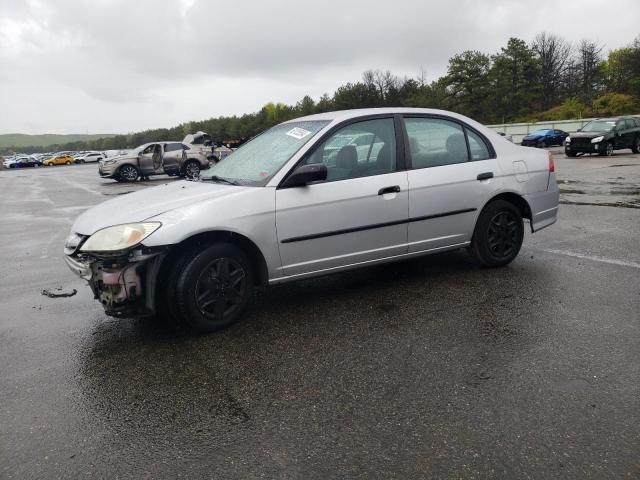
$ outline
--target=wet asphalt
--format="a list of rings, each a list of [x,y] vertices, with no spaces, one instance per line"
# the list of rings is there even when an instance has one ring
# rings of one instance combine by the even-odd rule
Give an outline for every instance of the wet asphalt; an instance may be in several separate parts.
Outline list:
[[[526,238],[521,254],[510,266],[497,270],[478,269],[462,251],[274,287],[256,292],[242,321],[221,333],[199,337],[153,320],[116,320],[105,316],[87,287],[65,267],[61,247],[74,218],[83,210],[115,195],[169,181],[165,176],[134,184],[119,184],[98,178],[95,164],[0,172],[0,478],[550,478],[640,478],[640,208],[640,156],[620,152],[610,158],[597,157],[570,159],[555,155],[563,203],[558,224]],[[52,298],[41,294],[43,288],[55,293],[78,293],[70,297]]]

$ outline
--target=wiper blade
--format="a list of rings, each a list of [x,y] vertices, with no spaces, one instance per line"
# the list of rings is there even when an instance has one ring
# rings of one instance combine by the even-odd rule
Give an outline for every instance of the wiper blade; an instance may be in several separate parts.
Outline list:
[[[212,175],[214,176],[202,178],[205,180],[207,180],[215,182],[228,184],[231,185],[240,186],[242,185],[238,182],[224,177],[221,177],[216,175]]]

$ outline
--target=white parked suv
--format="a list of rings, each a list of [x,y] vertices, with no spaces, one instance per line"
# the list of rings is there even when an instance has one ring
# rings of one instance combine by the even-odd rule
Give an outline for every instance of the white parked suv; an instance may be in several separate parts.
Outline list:
[[[392,108],[330,112],[292,120],[269,129],[211,168],[212,175],[200,182],[178,181],[112,199],[85,212],[74,223],[64,249],[70,269],[86,279],[108,315],[121,316],[167,313],[201,331],[217,330],[237,320],[255,285],[273,284],[466,247],[481,266],[494,267],[506,265],[517,256],[524,237],[524,218],[533,232],[553,224],[557,218],[559,195],[551,153],[517,146],[469,118],[441,110]]]

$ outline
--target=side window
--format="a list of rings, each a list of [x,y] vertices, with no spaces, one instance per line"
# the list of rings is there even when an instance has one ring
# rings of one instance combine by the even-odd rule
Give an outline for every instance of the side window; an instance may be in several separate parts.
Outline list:
[[[143,150],[142,154],[149,154],[153,153],[155,145],[156,144],[151,144]]]
[[[459,124],[448,120],[433,118],[405,118],[405,124],[408,136],[413,168],[418,169],[467,162],[468,158],[467,146],[462,128]]]
[[[180,150],[182,149],[182,144],[178,143],[171,143],[165,145],[165,152],[170,152]]]
[[[328,182],[395,172],[396,166],[396,150],[394,122],[392,118],[385,118],[354,123],[346,126],[336,132],[319,145],[302,164],[322,163],[326,165]]]
[[[466,131],[469,144],[469,148],[471,156],[472,161],[486,160],[490,158],[489,150],[486,144],[482,138],[477,134],[469,129],[465,129]]]

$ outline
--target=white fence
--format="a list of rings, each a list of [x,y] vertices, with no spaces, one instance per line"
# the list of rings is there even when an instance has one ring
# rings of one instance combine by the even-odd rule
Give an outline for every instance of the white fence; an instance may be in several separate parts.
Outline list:
[[[583,127],[583,126],[594,118],[584,118],[586,119],[567,120],[563,120],[529,123],[517,123],[505,124],[487,125],[487,127],[499,132],[512,135],[513,142],[519,144],[522,140],[522,138],[531,132],[540,129],[557,129],[572,133]],[[640,116],[640,115],[632,115],[635,116]]]

